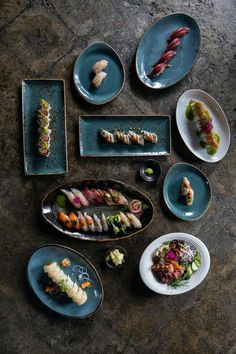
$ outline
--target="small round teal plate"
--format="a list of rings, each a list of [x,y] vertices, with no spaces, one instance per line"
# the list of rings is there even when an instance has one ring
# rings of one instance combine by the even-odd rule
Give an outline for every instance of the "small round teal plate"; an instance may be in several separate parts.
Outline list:
[[[78,92],[85,100],[92,104],[99,105],[105,104],[115,98],[119,94],[123,87],[125,78],[124,68],[120,58],[113,48],[109,45],[103,42],[95,42],[89,46],[80,54],[75,63],[74,67],[73,76],[75,85]],[[108,74],[97,89],[92,85],[92,81],[95,75],[92,71],[92,68],[95,63],[102,59],[108,60],[108,66],[103,71]]]
[[[163,193],[164,199],[168,207],[174,215],[181,219],[188,221],[193,221],[201,218],[205,213],[208,209],[211,201],[211,189],[210,184],[206,176],[197,168],[192,165],[185,163],[175,163],[169,170],[165,178],[163,188]],[[183,197],[180,194],[180,190],[182,182],[183,177],[187,177],[194,192],[194,199],[193,204],[189,206],[185,204]]]
[[[97,312],[101,305],[103,300],[103,287],[99,276],[94,266],[80,253],[70,248],[60,245],[45,245],[35,251],[28,262],[27,273],[28,280],[31,287],[43,304],[53,311],[63,316],[77,319],[89,317]],[[62,268],[65,274],[70,276],[72,280],[78,284],[80,284],[90,280],[93,285],[85,289],[88,299],[84,304],[80,306],[75,303],[64,294],[51,295],[43,290],[49,284],[49,279],[43,270],[45,264],[55,261],[60,263],[64,258],[68,258],[71,262],[70,266]]]
[[[156,89],[161,89],[169,87],[176,83],[189,73],[196,60],[200,48],[201,36],[199,27],[196,21],[189,15],[182,13],[173,13],[166,16],[155,22],[144,34],[137,49],[136,58],[136,71],[138,76],[142,83],[151,88]],[[181,27],[187,27],[191,29],[188,34],[181,38],[181,44],[175,48],[176,54],[168,63],[172,66],[164,71],[164,72],[155,78],[151,79],[147,76],[152,70],[152,66],[164,53],[168,44],[167,39],[172,32]]]

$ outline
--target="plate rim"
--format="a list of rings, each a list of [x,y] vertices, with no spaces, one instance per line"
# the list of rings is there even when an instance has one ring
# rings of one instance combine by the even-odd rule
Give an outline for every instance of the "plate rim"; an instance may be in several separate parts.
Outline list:
[[[217,102],[215,98],[205,91],[200,89],[196,89],[194,88],[192,89],[187,90],[183,93],[182,93],[178,100],[176,107],[176,122],[179,133],[185,145],[189,150],[192,154],[201,160],[205,162],[211,163],[215,163],[220,161],[225,157],[228,152],[230,146],[231,140],[231,135],[230,128],[226,114],[225,114],[223,109],[219,103]],[[194,152],[190,148],[186,143],[182,133],[181,132],[179,125],[179,121],[177,113],[177,109],[178,109],[180,105],[180,101],[185,94],[189,92],[192,92],[195,91],[202,93],[207,96],[213,101],[217,108],[219,108],[219,109],[221,113],[224,118],[224,120],[226,123],[226,125],[229,137],[227,148],[225,154],[220,159],[216,160],[212,160],[201,157]]]
[[[121,92],[124,86],[126,80],[126,76],[125,69],[123,62],[121,58],[113,47],[107,43],[103,41],[94,41],[85,47],[82,51],[77,57],[74,63],[73,70],[73,77],[74,85],[78,94],[86,101],[91,104],[94,105],[99,106],[107,103],[111,101],[117,97]],[[76,65],[83,53],[89,49],[90,47],[94,45],[95,44],[104,44],[108,47],[114,51],[120,61],[122,68],[123,77],[123,81],[121,86],[118,92],[114,96],[107,100],[100,102],[102,103],[95,102],[87,98],[81,91],[77,85],[75,79],[75,69]]]
[[[136,51],[135,60],[135,67],[136,73],[141,83],[145,85],[147,87],[151,89],[158,90],[163,90],[172,86],[176,84],[186,77],[191,71],[197,60],[199,56],[201,45],[202,38],[201,31],[200,27],[196,19],[192,16],[187,13],[183,12],[178,12],[178,11],[163,16],[160,18],[154,21],[153,22],[144,32],[140,40]],[[141,80],[138,69],[137,64],[137,54],[144,36],[150,29],[151,27],[164,18],[165,18],[173,15],[185,15],[183,16],[189,17],[196,23],[199,30],[199,35],[200,33],[199,40],[199,45],[195,59],[191,67],[187,73],[178,80],[175,82],[166,86],[158,87],[154,87],[149,85],[145,82]]]
[[[145,285],[146,286],[151,290],[156,293],[161,295],[174,296],[181,295],[188,292],[192,290],[202,283],[203,281],[206,277],[209,272],[211,264],[211,259],[209,251],[207,247],[203,241],[197,237],[191,234],[183,232],[172,232],[160,236],[155,239],[147,245],[147,246],[144,250],[140,258],[139,265],[139,273],[142,280]],[[173,237],[174,240],[179,235],[180,240],[182,235],[191,239],[197,243],[201,245],[201,246],[206,252],[206,256],[207,260],[206,269],[204,272],[205,273],[201,281],[189,289],[185,290],[180,293],[172,293],[168,291],[158,292],[148,285],[147,284],[144,280],[142,274],[141,268],[144,254],[148,248],[158,240],[159,240],[167,236],[169,237]]]
[[[179,219],[190,222],[199,220],[201,218],[205,215],[209,208],[211,204],[212,200],[212,190],[210,182],[205,173],[204,173],[197,167],[191,164],[184,162],[176,162],[170,166],[166,174],[163,182],[162,191],[163,197],[166,205],[173,215],[174,215]],[[164,189],[166,182],[168,176],[171,171],[176,165],[186,165],[199,171],[203,176],[206,180],[208,183],[209,188],[210,192],[210,197],[206,210],[198,217],[190,219],[185,218],[178,215],[176,215],[170,207],[168,202],[167,201],[165,196]]]
[[[55,78],[42,78],[44,79],[36,78],[23,78],[21,82],[21,105],[22,115],[21,122],[22,126],[23,142],[23,156],[24,168],[24,172],[26,176],[34,176],[53,175],[62,175],[68,173],[68,157],[67,136],[67,125],[66,106],[65,79]],[[59,172],[49,172],[43,173],[29,172],[26,168],[26,163],[25,140],[25,133],[24,118],[25,114],[24,105],[24,89],[26,82],[27,81],[61,81],[63,85],[64,110],[64,120],[65,142],[65,161],[66,163],[65,168],[66,166],[65,171]]]
[[[120,114],[116,115],[112,114],[108,114],[104,115],[104,114],[91,115],[81,114],[83,115],[79,115],[78,122],[79,144],[79,151],[80,157],[85,158],[95,157],[98,158],[109,158],[118,157],[125,158],[142,156],[154,156],[158,157],[163,156],[170,156],[172,152],[172,145],[171,124],[171,115],[167,114]],[[80,123],[82,119],[87,117],[91,117],[94,116],[94,118],[99,117],[105,117],[103,118],[112,117],[141,117],[143,118],[148,116],[154,118],[164,117],[168,118],[169,130],[169,140],[168,138],[169,146],[169,153],[159,153],[161,154],[151,152],[147,153],[138,153],[134,155],[133,153],[122,155],[94,155],[90,154],[86,155],[81,152],[81,137],[82,137],[80,129]]]
[[[34,293],[40,302],[51,311],[63,317],[74,319],[82,320],[83,319],[88,318],[96,314],[100,309],[103,303],[104,297],[104,290],[101,278],[97,270],[90,260],[85,256],[83,254],[72,248],[64,245],[57,244],[53,244],[49,243],[50,244],[45,244],[36,249],[31,255],[28,260],[26,273],[28,282],[30,288]],[[50,307],[39,298],[32,285],[29,276],[29,264],[32,258],[36,252],[42,248],[46,247],[50,247],[50,246],[62,248],[64,248],[77,254],[86,260],[91,267],[92,267],[95,272],[96,276],[98,277],[99,283],[101,287],[101,299],[99,304],[95,311],[88,315],[79,317],[77,316],[72,316],[60,313]]]
[[[41,203],[41,214],[47,223],[48,223],[57,230],[63,234],[63,235],[68,236],[81,241],[98,242],[102,243],[107,242],[120,241],[134,236],[139,233],[144,231],[150,226],[153,221],[155,208],[151,200],[145,193],[141,192],[135,187],[126,183],[112,178],[113,179],[94,179],[90,178],[92,179],[86,179],[74,180],[60,184],[53,188],[48,191],[43,197]],[[76,183],[78,183],[86,181],[93,181],[100,182],[109,181],[113,182],[127,186],[140,193],[145,196],[145,197],[149,202],[152,208],[152,214],[151,219],[147,225],[144,228],[138,229],[129,235],[124,236],[120,237],[102,239],[100,240],[96,239],[92,239],[88,236],[85,238],[81,238],[77,236],[74,236],[71,234],[66,233],[53,224],[50,220],[48,220],[43,212],[43,203],[49,194],[58,189],[69,184]]]

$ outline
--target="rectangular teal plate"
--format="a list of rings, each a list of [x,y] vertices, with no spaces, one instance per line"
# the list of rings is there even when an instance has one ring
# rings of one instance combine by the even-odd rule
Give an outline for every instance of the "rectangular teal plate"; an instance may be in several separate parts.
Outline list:
[[[79,131],[80,151],[80,155],[84,157],[135,156],[155,156],[170,155],[171,149],[170,117],[162,115],[144,115],[146,116],[138,115],[117,115],[107,116],[80,116],[79,121]],[[108,143],[99,136],[98,131],[101,128],[112,130],[116,129],[127,130],[130,128],[140,128],[150,132],[156,133],[158,137],[158,142],[155,144],[145,142],[144,147],[136,144],[127,145],[120,142],[113,144]]]
[[[65,87],[64,80],[52,80],[48,79],[44,80],[30,79],[22,80],[22,109],[23,131],[24,157],[24,164],[25,174],[29,175],[60,174],[66,173],[68,169],[67,152],[66,122],[65,109]],[[46,157],[39,155],[37,148],[38,129],[37,118],[37,113],[39,101],[42,98],[46,100],[51,104],[51,116],[50,129],[52,129],[51,138],[50,155]]]

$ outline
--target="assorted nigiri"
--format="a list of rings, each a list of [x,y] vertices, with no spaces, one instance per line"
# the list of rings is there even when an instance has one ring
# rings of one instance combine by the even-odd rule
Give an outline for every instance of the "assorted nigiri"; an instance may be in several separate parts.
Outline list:
[[[138,128],[136,129],[129,129],[127,132],[119,129],[116,129],[112,132],[106,129],[100,129],[98,132],[99,135],[109,143],[113,144],[119,142],[129,145],[133,143],[135,144],[139,144],[140,146],[144,146],[145,142],[145,141],[156,144],[158,140],[158,138],[156,134],[152,132],[149,132],[145,130],[141,130]]]
[[[44,273],[46,273],[49,278],[58,286],[59,290],[67,294],[68,297],[74,302],[78,305],[83,305],[87,300],[87,295],[86,293],[77,283],[73,282],[70,276],[66,275],[60,267],[57,262],[53,262],[48,264],[44,265]]]
[[[183,196],[185,199],[185,201],[187,205],[192,205],[194,200],[194,192],[187,177],[183,177],[183,178],[180,191],[182,197]]]
[[[76,213],[70,213],[68,217],[64,212],[59,212],[58,219],[67,227],[71,229],[82,230],[85,232],[100,232],[98,233],[106,232],[110,229],[116,234],[121,232],[126,234],[126,228],[133,228],[138,229],[142,227],[141,222],[137,216],[130,212],[119,212],[114,215],[110,215],[106,216],[103,212],[100,218],[95,212],[92,216],[85,212],[84,214],[79,211]]]
[[[50,120],[50,111],[51,107],[49,103],[45,100],[44,99],[40,99],[39,104],[40,108],[38,110],[37,118],[38,118],[37,122],[39,127],[38,128],[38,138],[37,145],[39,154],[45,157],[48,157],[50,153],[51,130],[50,128],[49,130]]]
[[[200,145],[204,148],[206,148],[208,155],[214,155],[217,151],[219,147],[220,139],[219,135],[213,130],[213,120],[209,112],[203,102],[192,100],[190,100],[186,108],[186,116],[189,120],[193,120],[197,127],[197,135],[201,138]]]

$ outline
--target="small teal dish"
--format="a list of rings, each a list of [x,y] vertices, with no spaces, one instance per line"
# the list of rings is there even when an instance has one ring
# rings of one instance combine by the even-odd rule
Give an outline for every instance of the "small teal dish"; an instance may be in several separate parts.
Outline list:
[[[22,81],[22,113],[23,135],[24,165],[25,175],[39,175],[62,174],[66,173],[68,169],[67,152],[66,120],[65,95],[65,85],[64,80],[54,80],[48,79],[44,80],[32,79],[27,79]],[[41,156],[38,152],[37,145],[38,134],[37,111],[39,108],[39,100],[42,98],[46,100],[51,104],[50,117],[51,121],[49,127],[52,131],[51,135],[50,154],[48,157]]]
[[[79,119],[79,131],[80,153],[81,157],[97,157],[132,156],[157,156],[170,155],[171,151],[171,131],[170,117],[162,115],[149,115],[145,116],[139,115],[121,115],[105,116],[99,115],[101,116],[81,116]],[[158,142],[155,144],[149,142],[145,142],[144,146],[132,143],[131,145],[127,145],[121,142],[118,142],[113,144],[109,143],[104,139],[98,133],[101,128],[111,131],[117,130],[127,131],[133,128],[139,128],[157,134],[158,138]]]
[[[44,245],[34,252],[28,263],[27,271],[27,275],[30,286],[41,302],[51,310],[63,316],[78,319],[89,317],[95,314],[102,305],[104,295],[103,288],[100,278],[95,268],[85,256],[74,250],[65,246],[54,244],[56,245]],[[85,283],[88,279],[93,284],[84,290],[87,294],[87,300],[84,304],[80,306],[75,303],[64,294],[54,295],[45,292],[44,290],[50,280],[43,270],[44,265],[54,261],[60,263],[65,258],[69,259],[71,263],[68,267],[62,267],[64,273],[70,276],[71,279],[78,284]]]
[[[89,46],[80,54],[75,63],[74,68],[73,75],[75,86],[79,94],[88,102],[95,105],[102,105],[112,100],[119,94],[123,87],[125,79],[125,74],[124,67],[120,58],[113,48],[109,45],[103,42],[95,42]],[[92,66],[98,61],[104,59],[108,61],[108,66],[103,71],[107,73],[107,75],[98,88],[93,86],[92,81],[95,75],[92,71]]]
[[[192,165],[185,163],[175,163],[169,170],[165,178],[163,186],[163,194],[165,202],[167,206],[171,211],[174,215],[181,219],[188,221],[192,221],[200,219],[204,215],[208,209],[211,201],[211,189],[210,184],[206,176],[197,168]],[[194,192],[194,200],[192,205],[186,205],[185,202],[180,194],[180,190],[182,182],[183,177],[187,177]]]
[[[201,40],[200,28],[195,20],[189,15],[182,13],[173,13],[162,18],[154,23],[144,34],[137,49],[136,58],[136,71],[139,78],[144,85],[154,89],[161,89],[169,87],[176,83],[189,73],[196,60],[199,51]],[[168,63],[172,66],[166,69],[163,73],[151,80],[148,76],[152,70],[152,66],[164,53],[168,44],[167,38],[177,29],[181,27],[187,27],[191,29],[188,34],[181,38],[181,44],[175,48],[176,54]]]

